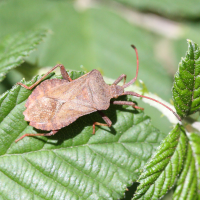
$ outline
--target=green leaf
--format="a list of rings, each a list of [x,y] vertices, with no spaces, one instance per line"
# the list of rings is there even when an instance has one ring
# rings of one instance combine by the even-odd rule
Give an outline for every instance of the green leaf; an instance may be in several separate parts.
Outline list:
[[[24,62],[25,57],[26,57],[34,50],[35,50],[37,45],[43,40],[47,33],[47,30],[35,30],[37,31],[32,31],[20,33],[13,35],[8,36],[1,40],[0,43],[0,81],[2,81],[5,77],[6,73],[7,73],[12,69]]]
[[[136,181],[139,175],[139,170],[149,159],[164,136],[163,134],[152,126],[149,118],[143,112],[139,112],[127,106],[111,106],[105,113],[111,120],[113,124],[111,128],[101,126],[97,127],[95,135],[92,134],[92,125],[94,121],[103,122],[100,116],[96,113],[81,117],[77,121],[62,129],[52,137],[26,137],[17,143],[13,141],[26,133],[38,133],[42,132],[33,128],[24,119],[23,112],[25,109],[24,105],[31,92],[18,85],[0,97],[0,184],[0,198],[13,199],[92,199],[118,199],[123,198],[126,188]],[[70,71],[69,75],[74,79],[83,74]],[[35,77],[32,82],[34,82],[40,77]],[[31,85],[30,81],[27,85]],[[12,187],[12,192],[9,191]]]
[[[200,142],[200,135],[195,133],[187,133],[187,135],[189,139],[189,141],[187,149],[187,154],[185,159],[184,168],[177,182],[176,190],[175,190],[173,198],[175,200],[183,199],[188,200],[195,200],[200,199],[200,148],[199,150]]]
[[[155,154],[147,164],[145,165],[144,170],[137,181],[141,184],[138,187],[135,195],[133,199],[142,199],[146,200],[151,199],[158,199],[167,193],[168,190],[174,186],[176,179],[178,175],[181,171],[183,167],[183,163],[185,158],[186,152],[187,137],[186,136],[183,127],[177,124],[170,134],[165,138],[160,146],[157,150]]]
[[[177,73],[175,75],[175,79],[173,87],[173,93],[174,105],[176,109],[178,114],[182,117],[185,117],[196,112],[200,109],[200,50],[197,44],[196,44],[190,40],[186,40],[188,41],[188,50],[186,53],[186,57],[181,59]]]

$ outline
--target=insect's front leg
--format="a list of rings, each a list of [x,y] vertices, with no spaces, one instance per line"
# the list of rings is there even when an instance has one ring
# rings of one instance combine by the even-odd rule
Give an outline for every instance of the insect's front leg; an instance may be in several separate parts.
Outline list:
[[[16,83],[19,85],[20,85],[25,88],[30,90],[34,88],[36,86],[48,75],[58,67],[60,67],[60,69],[63,79],[68,80],[66,81],[71,82],[72,80],[70,77],[62,64],[58,64],[55,66],[49,71],[44,75],[36,82],[32,85],[30,86],[26,86],[28,85],[23,84],[20,82]]]
[[[93,123],[93,134],[95,134],[95,125],[106,126],[110,127],[112,124],[111,120],[103,113],[103,112],[99,111],[98,112],[106,123],[107,124],[96,122]]]
[[[136,109],[144,110],[144,108],[136,106],[136,104],[130,101],[111,101],[111,104],[120,105],[126,105],[131,106]]]
[[[27,136],[51,136],[57,133],[59,131],[57,130],[52,130],[52,131],[48,133],[44,133],[32,134],[28,134],[30,133],[25,134],[18,139],[14,141],[16,142],[16,143],[20,140]]]
[[[116,79],[112,85],[116,85],[123,79],[124,79],[124,83],[122,84],[125,84],[126,80],[126,76],[127,75],[123,74],[121,75]]]

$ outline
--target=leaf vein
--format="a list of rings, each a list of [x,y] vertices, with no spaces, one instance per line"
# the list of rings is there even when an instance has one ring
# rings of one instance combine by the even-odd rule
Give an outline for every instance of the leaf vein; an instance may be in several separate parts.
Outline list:
[[[0,169],[0,171],[12,181],[16,183],[20,186],[28,190],[29,191],[31,192],[29,193],[33,193],[31,194],[35,195],[35,193],[30,190],[31,189],[25,187],[24,185],[19,183],[18,181],[15,181],[11,178],[13,177],[11,177]],[[36,194],[36,195],[44,199],[42,196]]]
[[[41,171],[40,172],[39,168],[36,167],[32,164],[34,163],[32,163],[27,159],[23,156],[22,157],[23,159],[34,168],[40,173],[46,177],[54,182],[55,182],[64,187],[65,188],[67,187],[64,185],[60,182],[59,182],[51,177],[49,176],[48,176]],[[71,192],[75,194],[76,196],[77,192],[76,194],[75,192],[71,190]],[[55,194],[55,189],[54,192]]]
[[[106,185],[95,178],[90,176],[83,171],[84,170],[81,171],[75,166],[68,162],[67,161],[67,160],[62,157],[55,152],[56,151],[52,151],[55,155],[62,159],[63,161],[74,169],[75,169],[81,174],[82,174],[90,179],[94,179],[96,183],[97,181],[99,186],[99,184],[102,184],[106,190],[108,187],[106,186],[108,185]],[[108,189],[112,190],[114,193],[115,191],[110,188]],[[100,193],[97,195],[101,196]],[[102,197],[102,198],[106,199],[103,197]]]

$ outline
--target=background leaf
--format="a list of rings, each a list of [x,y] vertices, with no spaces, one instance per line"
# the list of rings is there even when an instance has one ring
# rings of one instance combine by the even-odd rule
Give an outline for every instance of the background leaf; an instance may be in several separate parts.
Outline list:
[[[199,148],[200,144],[200,135],[195,133],[187,133],[187,134],[189,141],[187,148],[187,153],[184,164],[184,167],[179,179],[178,178],[176,189],[174,193],[173,199],[176,200],[183,199],[192,200],[199,199],[200,197],[200,152]]]
[[[198,45],[193,42],[190,40],[188,40],[188,50],[186,54],[186,57],[181,59],[181,61],[179,64],[179,68],[175,76],[175,79],[173,89],[173,94],[174,104],[178,114],[183,117],[187,116],[196,112],[200,109],[200,75],[199,77],[200,71],[200,51]]]
[[[142,173],[137,181],[140,183],[134,196],[133,200],[140,199],[148,200],[151,199],[159,199],[166,194],[168,190],[174,186],[176,179],[178,175],[181,171],[183,167],[183,163],[185,158],[186,152],[187,137],[185,135],[183,127],[178,124],[167,137],[163,141],[159,148],[157,150],[155,154],[147,164],[146,164]]]
[[[138,9],[142,11],[150,11],[154,13],[158,13],[160,15],[165,16],[171,18],[184,18],[189,19],[193,18],[195,19],[199,17],[200,17],[198,10],[200,9],[200,2],[198,1],[177,0],[175,3],[173,0],[166,0],[162,1],[156,0],[151,1],[145,0],[141,1],[135,0],[116,0],[116,1],[133,7]]]
[[[13,35],[8,36],[1,40],[0,43],[0,83],[5,77],[5,76],[8,72],[10,70],[23,63],[25,58],[26,57],[34,50],[35,50],[37,45],[43,40],[47,33],[47,30],[35,30],[37,31],[32,31],[20,33]]]
[[[105,112],[114,124],[111,128],[99,127],[95,135],[92,135],[92,123],[95,121],[102,121],[101,117],[94,113],[80,118],[69,126],[62,129],[52,137],[27,137],[17,143],[13,142],[22,135],[26,133],[33,133],[42,132],[28,125],[24,118],[23,113],[25,101],[31,92],[20,86],[14,86],[11,90],[1,96],[0,103],[0,139],[0,197],[4,197],[12,199],[30,199],[34,198],[41,199],[75,199],[79,198],[84,199],[118,199],[123,197],[126,187],[130,186],[138,177],[140,169],[151,156],[165,135],[152,126],[149,118],[143,112],[139,112],[129,107],[112,106]],[[76,78],[83,73],[70,72],[70,77]],[[33,82],[34,82],[40,77],[36,77]],[[9,191],[12,187],[12,193]],[[29,81],[28,85],[32,84]]]

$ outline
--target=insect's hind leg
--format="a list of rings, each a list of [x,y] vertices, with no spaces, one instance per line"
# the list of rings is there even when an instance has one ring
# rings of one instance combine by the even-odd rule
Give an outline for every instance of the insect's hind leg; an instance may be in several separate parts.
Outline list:
[[[68,80],[66,81],[71,82],[72,80],[70,77],[62,64],[58,64],[55,66],[49,71],[44,75],[36,82],[32,85],[30,86],[26,86],[28,85],[23,84],[20,82],[16,83],[19,85],[20,85],[25,88],[30,90],[32,89],[37,85],[48,75],[58,67],[60,67],[60,69],[63,79]]]
[[[51,136],[57,133],[59,131],[55,130],[52,130],[52,131],[48,133],[44,133],[32,134],[25,134],[19,138],[20,139],[15,140],[15,144],[16,143],[20,140],[27,136]]]
[[[136,104],[130,101],[111,101],[111,104],[120,105],[126,105],[131,106],[136,109],[144,110],[144,108],[136,106]]]
[[[93,134],[95,134],[95,125],[106,126],[110,127],[112,124],[111,120],[103,113],[103,112],[99,111],[98,112],[106,123],[107,124],[96,122],[93,123]]]

